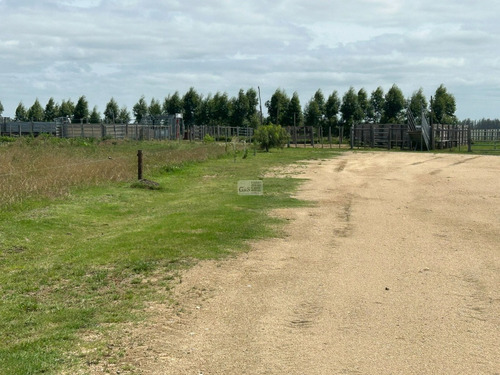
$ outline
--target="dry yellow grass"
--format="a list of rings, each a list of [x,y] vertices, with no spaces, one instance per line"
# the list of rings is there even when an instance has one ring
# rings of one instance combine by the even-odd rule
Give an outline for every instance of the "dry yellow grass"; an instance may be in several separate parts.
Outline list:
[[[12,143],[0,144],[0,208],[33,198],[52,198],[64,196],[74,187],[94,186],[111,182],[130,181],[137,177],[137,149],[145,149],[144,174],[153,173],[160,168],[179,164],[190,161],[199,161],[225,153],[224,148],[216,145],[190,144],[183,144],[168,142],[131,142],[70,140],[42,137],[34,139],[20,139]]]

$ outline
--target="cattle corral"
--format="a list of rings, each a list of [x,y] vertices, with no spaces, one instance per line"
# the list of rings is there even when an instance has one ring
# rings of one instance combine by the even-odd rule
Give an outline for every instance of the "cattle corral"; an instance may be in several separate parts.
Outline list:
[[[62,138],[104,138],[145,140],[156,139],[160,140],[165,139],[174,140],[183,138],[186,130],[181,114],[176,115],[166,116],[160,120],[156,121],[145,121],[140,124],[127,124],[105,123],[96,124],[92,123],[71,123],[68,119],[60,118],[52,122],[12,121],[6,117],[0,120],[0,134],[11,136],[37,136],[43,134],[47,134]]]
[[[253,141],[254,129],[250,127],[243,127],[204,125],[185,125],[181,115],[164,116],[159,120],[146,120],[139,124],[127,124],[105,123],[96,124],[86,123],[73,123],[59,119],[52,122],[39,122],[13,121],[7,118],[0,118],[0,136],[35,136],[46,134],[62,138],[78,138],[150,140],[179,140],[202,141],[207,135],[222,142],[235,137],[249,141]],[[415,126],[411,121],[405,124],[385,124],[365,123],[355,124],[351,127],[348,139],[351,148],[384,148],[390,150],[394,148],[409,150],[435,150],[456,148],[471,151],[476,150],[482,152],[500,152],[500,129],[475,129],[465,125],[446,125],[438,124],[431,126],[425,123]],[[289,140],[288,145],[323,146],[343,143],[344,126],[332,127],[288,126]]]

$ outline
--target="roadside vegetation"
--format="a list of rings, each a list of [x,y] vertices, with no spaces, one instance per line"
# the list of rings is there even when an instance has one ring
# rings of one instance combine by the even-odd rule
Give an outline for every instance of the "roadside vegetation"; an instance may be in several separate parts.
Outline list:
[[[120,182],[129,181],[137,176],[137,149],[143,149],[147,156],[144,166],[144,173],[154,173],[161,169],[174,169],[187,163],[203,161],[225,155],[226,151],[224,146],[216,145],[206,145],[172,142],[145,142],[87,139],[65,139],[42,135],[36,138],[30,137],[14,138],[4,137],[0,142],[0,206],[15,204],[31,198],[55,198],[68,195],[73,187],[87,187]]]
[[[266,170],[306,159],[333,157],[336,150],[293,148],[254,154],[235,147],[228,149],[214,142],[195,144],[169,142],[147,143],[36,138],[0,143],[1,200],[0,209],[0,374],[73,373],[105,358],[108,363],[121,354],[108,344],[106,337],[122,323],[145,319],[144,306],[152,301],[176,305],[169,292],[178,279],[180,270],[204,259],[216,259],[248,250],[248,241],[278,234],[283,222],[266,214],[273,208],[304,205],[290,196],[301,180],[286,178],[263,178]],[[237,182],[242,179],[264,179],[264,196],[241,196],[236,193]],[[144,177],[158,184],[157,189],[139,189],[133,187],[137,177],[137,149],[144,150]]]

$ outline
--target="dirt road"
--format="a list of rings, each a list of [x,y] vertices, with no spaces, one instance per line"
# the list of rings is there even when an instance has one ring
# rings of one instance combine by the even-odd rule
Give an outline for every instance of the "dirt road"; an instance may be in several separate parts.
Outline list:
[[[289,170],[292,175],[308,179],[297,194],[299,198],[317,202],[312,207],[281,210],[275,214],[290,220],[284,237],[255,243],[254,250],[233,260],[202,263],[186,273],[176,290],[181,305],[175,309],[154,305],[155,318],[146,325],[129,331],[130,343],[124,359],[145,374],[308,374],[500,374],[500,158],[487,156],[401,153],[347,153],[338,158],[308,163]]]

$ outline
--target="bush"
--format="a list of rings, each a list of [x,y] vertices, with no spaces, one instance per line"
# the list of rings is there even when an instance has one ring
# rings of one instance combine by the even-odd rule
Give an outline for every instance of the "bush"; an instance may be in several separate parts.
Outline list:
[[[270,148],[276,147],[283,148],[288,141],[290,137],[287,131],[279,125],[270,124],[258,127],[255,133],[255,140],[259,143],[261,148],[264,149],[268,152]]]
[[[212,135],[206,134],[203,139],[203,142],[206,143],[213,143],[215,141],[214,137],[210,136]]]

